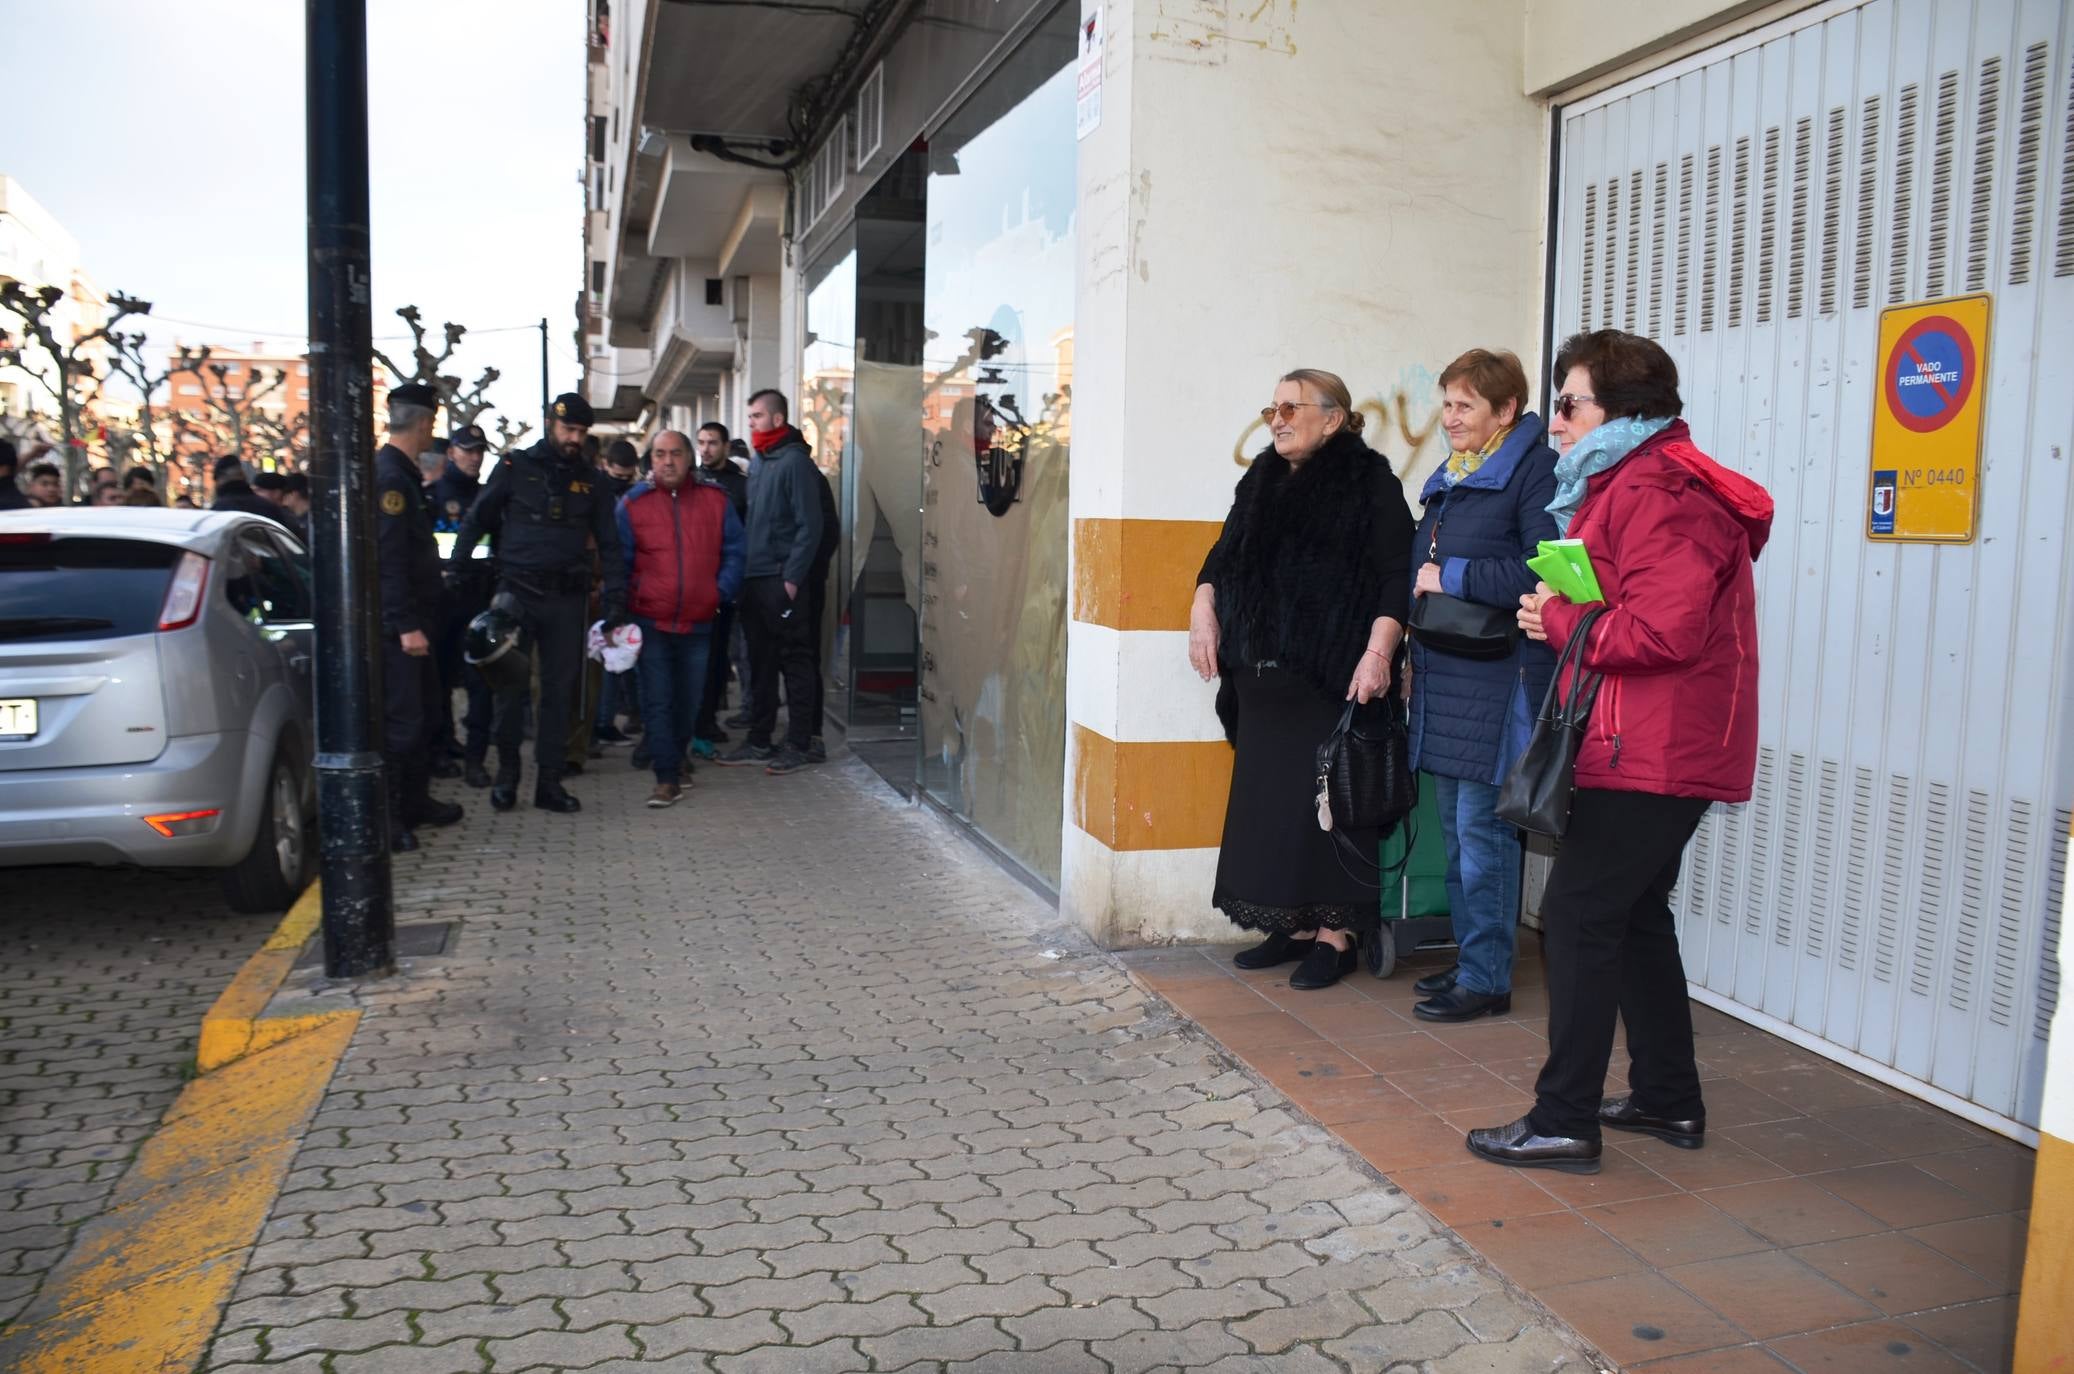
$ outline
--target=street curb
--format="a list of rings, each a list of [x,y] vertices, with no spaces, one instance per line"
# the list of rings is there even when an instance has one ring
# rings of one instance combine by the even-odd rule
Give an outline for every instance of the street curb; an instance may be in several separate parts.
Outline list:
[[[208,1345],[286,1178],[302,1138],[351,1042],[361,1014],[356,1010],[268,1019],[262,1013],[317,922],[321,899],[313,884],[220,996],[203,1021],[202,1075],[185,1086],[116,1186],[106,1211],[81,1225],[70,1248],[28,1309],[0,1341],[0,1368],[25,1374],[156,1374],[194,1368]]]

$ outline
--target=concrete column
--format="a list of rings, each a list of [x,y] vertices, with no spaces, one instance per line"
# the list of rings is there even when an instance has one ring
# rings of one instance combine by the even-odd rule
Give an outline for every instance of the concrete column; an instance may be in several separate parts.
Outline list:
[[[1229,506],[1234,485],[1264,437],[1256,416],[1282,372],[1309,365],[1341,373],[1369,420],[1369,439],[1403,474],[1412,495],[1441,456],[1436,374],[1465,347],[1511,347],[1535,367],[1545,178],[1545,111],[1521,94],[1523,10],[1520,0],[1467,0],[1459,5],[1246,3],[1180,19],[1155,0],[1086,0],[1101,4],[1107,29],[1102,124],[1079,144],[1078,274],[1063,909],[1111,947],[1231,934],[1209,902],[1232,758],[1213,713],[1214,689],[1189,672],[1184,642],[1195,573]]]

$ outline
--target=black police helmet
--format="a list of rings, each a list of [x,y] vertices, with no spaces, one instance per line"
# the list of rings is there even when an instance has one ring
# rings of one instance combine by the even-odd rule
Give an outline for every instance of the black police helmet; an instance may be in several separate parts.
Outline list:
[[[511,688],[523,688],[531,681],[531,656],[522,640],[522,622],[507,610],[494,606],[472,618],[467,627],[464,644],[464,660],[480,672],[485,682],[493,691]]]

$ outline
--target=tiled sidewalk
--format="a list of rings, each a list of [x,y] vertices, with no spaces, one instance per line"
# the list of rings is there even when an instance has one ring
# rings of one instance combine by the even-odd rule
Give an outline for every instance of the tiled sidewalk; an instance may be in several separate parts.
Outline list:
[[[1528,932],[1510,1018],[1436,1027],[1414,1019],[1412,982],[1448,960],[1423,954],[1381,982],[1361,972],[1323,993],[1290,991],[1286,968],[1246,974],[1231,968],[1229,947],[1169,949],[1124,956],[1135,977],[1192,1018],[1611,1357],[1631,1367],[1726,1374],[1896,1369],[2006,1371],[2010,1362],[2031,1184],[2033,1152],[1705,1007],[1694,1006],[1709,1117],[1706,1148],[1688,1152],[1652,1139],[1608,1131],[1604,1170],[1595,1177],[1491,1166],[1465,1154],[1464,1131],[1510,1120],[1527,1109],[1545,1047],[1546,991]]]

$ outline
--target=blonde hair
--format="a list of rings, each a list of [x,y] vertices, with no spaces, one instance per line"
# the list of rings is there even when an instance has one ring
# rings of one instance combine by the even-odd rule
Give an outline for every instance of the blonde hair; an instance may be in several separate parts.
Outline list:
[[[1365,415],[1353,407],[1350,391],[1342,378],[1333,372],[1312,368],[1300,368],[1284,374],[1280,381],[1296,383],[1314,390],[1326,405],[1341,412],[1345,418],[1342,427],[1345,432],[1354,435],[1362,434],[1366,421]]]

